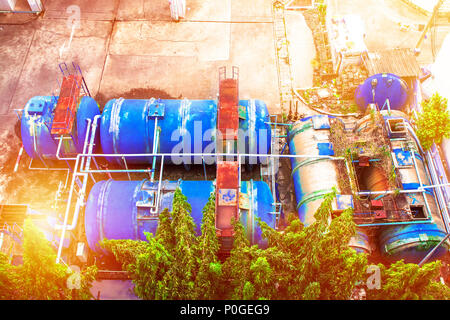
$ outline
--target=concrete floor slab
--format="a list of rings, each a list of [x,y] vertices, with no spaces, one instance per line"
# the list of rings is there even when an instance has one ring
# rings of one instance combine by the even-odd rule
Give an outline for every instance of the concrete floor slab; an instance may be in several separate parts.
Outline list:
[[[231,9],[232,21],[252,21],[256,22],[261,21],[272,21],[272,0],[253,0],[251,1],[232,1]]]
[[[313,86],[313,68],[311,62],[315,57],[316,54],[314,42],[311,30],[306,23],[303,15],[299,12],[286,12],[285,20],[287,32],[287,37],[289,44],[289,49],[291,65],[291,70],[293,78],[293,88],[309,88]]]
[[[150,1],[142,0],[121,0],[118,10],[117,17],[118,20],[136,20],[171,21],[169,0],[154,0]],[[186,15],[182,21],[230,21],[230,8],[232,1],[230,0],[216,1],[192,0],[188,0],[186,3]]]
[[[185,56],[198,57],[198,59],[204,61],[227,60],[229,56],[230,28],[230,23],[208,23],[186,22],[175,23],[171,22],[160,22],[135,21],[131,22],[120,22],[116,23],[115,29],[111,40],[110,53],[116,55],[134,55],[173,56]]]
[[[249,98],[260,99],[266,102],[269,108],[269,112],[276,113],[280,113],[278,81],[273,38],[273,26],[271,23],[259,24],[245,24],[232,24],[231,29],[231,45],[230,64],[238,66],[240,70],[239,87],[240,97],[244,99]]]
[[[113,20],[120,0],[98,0],[94,1],[90,0],[47,0],[45,3],[45,12],[44,17],[48,19],[66,19],[74,16],[74,11],[67,12],[67,9],[71,6],[77,6],[80,10],[80,18],[83,20]]]
[[[0,55],[0,114],[7,114],[17,85],[19,80],[20,75],[35,32],[35,30],[23,25],[13,25],[9,26],[3,26],[0,32],[0,44],[1,42]]]
[[[171,49],[182,50],[178,55],[168,51],[169,45],[161,45],[161,49],[141,43],[140,53],[145,54],[137,54],[136,45],[132,44],[126,45],[122,43],[118,46],[117,37],[111,43],[111,53],[107,59],[100,92],[109,99],[115,97],[119,94],[139,88],[151,88],[161,90],[173,97],[186,97],[190,99],[202,99],[215,98],[218,91],[218,68],[223,65],[230,66],[234,65],[240,67],[240,98],[255,98],[263,100],[268,104],[272,111],[276,111],[279,103],[279,98],[273,39],[273,31],[272,24],[244,24],[231,24],[231,41],[229,45],[229,57],[213,55],[215,51],[211,49],[210,60],[206,59],[201,53],[194,55],[196,48],[208,48],[215,45],[206,37],[203,41],[184,43],[184,47],[171,45]],[[121,36],[125,41],[127,32]],[[159,50],[166,50],[164,55]],[[212,42],[219,42],[219,38]],[[122,52],[119,56],[116,52]]]
[[[170,96],[177,98],[182,96],[191,99],[202,99],[215,98],[218,91],[218,67],[223,64],[220,62],[206,62],[200,61],[195,57],[172,57],[141,55],[127,55],[123,56],[113,55],[109,55],[106,62],[100,91],[106,100],[119,97],[123,93],[128,92],[134,89],[152,89],[164,91]]]
[[[23,107],[30,98],[36,95],[48,95],[58,92],[58,85],[57,78],[62,77],[57,64],[65,61],[69,63],[76,61],[82,69],[88,86],[92,95],[95,95],[98,87],[105,57],[108,32],[111,28],[111,22],[99,22],[87,21],[83,22],[80,30],[76,32],[71,42],[69,42],[70,35],[70,31],[63,20],[50,22],[44,20],[40,28],[36,29],[34,34],[33,41],[26,60],[23,65],[23,70],[12,100],[10,105],[10,109]]]

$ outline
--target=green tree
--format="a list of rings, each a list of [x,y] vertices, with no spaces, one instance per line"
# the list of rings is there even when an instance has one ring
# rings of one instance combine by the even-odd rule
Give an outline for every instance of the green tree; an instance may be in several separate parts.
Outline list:
[[[198,246],[199,268],[195,283],[195,298],[204,300],[211,299],[217,299],[218,297],[220,286],[219,284],[222,276],[222,266],[218,259],[219,243],[215,226],[215,193],[212,192],[208,201],[203,210],[202,224],[201,229],[202,233],[198,240]]]
[[[90,292],[91,285],[95,278],[97,268],[93,266],[86,269],[79,274],[76,274],[65,266],[56,263],[56,256],[55,252],[43,234],[33,224],[31,220],[27,219],[24,226],[23,253],[23,264],[18,266],[12,266],[5,255],[0,255],[0,298],[5,299],[36,300],[87,299],[93,298]],[[68,280],[74,277],[79,277],[76,283],[80,288],[73,289],[68,286]]]
[[[147,242],[134,242],[130,240],[108,240],[109,248],[130,273],[136,286],[136,293],[143,299],[303,299],[311,300],[320,299],[349,299],[357,283],[365,280],[368,263],[366,254],[358,253],[349,247],[350,238],[356,234],[356,227],[351,209],[344,210],[338,217],[333,215],[332,205],[336,193],[327,194],[315,214],[315,222],[306,228],[297,217],[289,219],[288,225],[282,232],[272,229],[265,222],[257,221],[265,237],[268,241],[268,247],[264,250],[255,245],[250,245],[243,226],[239,221],[233,221],[234,231],[233,249],[223,264],[218,261],[217,256],[219,245],[215,230],[215,201],[213,193],[203,211],[202,234],[197,238],[194,234],[194,227],[190,213],[190,207],[185,198],[178,189],[175,197],[172,212],[164,211],[156,237],[147,233]],[[383,287],[379,290],[368,290],[368,299],[448,299],[449,295],[447,287],[434,280],[437,276],[439,263],[426,264],[421,268],[415,265],[399,262],[388,268],[381,265]]]
[[[405,263],[401,260],[394,263],[388,268],[381,264],[378,265],[381,271],[381,287],[378,291],[377,289],[367,290],[367,299],[374,300],[432,300],[436,299],[441,300],[450,300],[450,288],[437,280],[439,276],[439,268],[442,266],[440,261],[428,263],[420,267],[417,264]]]
[[[257,294],[254,287],[252,273],[250,270],[251,265],[256,256],[260,253],[256,246],[249,247],[251,246],[245,234],[244,226],[238,221],[232,221],[234,229],[234,238],[233,247],[228,258],[224,263],[223,267],[224,277],[228,282],[227,290],[225,298],[230,299],[242,300],[243,299],[253,299],[255,294]]]
[[[447,109],[447,99],[440,96],[439,94],[435,93],[430,100],[422,102],[422,111],[418,116],[416,123],[417,128],[416,133],[424,150],[430,149],[433,143],[440,144],[443,138],[450,138],[450,113]]]
[[[219,249],[219,245],[215,229],[215,196],[213,192],[203,210],[202,233],[198,238],[195,234],[195,224],[191,215],[191,207],[181,190],[177,189],[174,194],[172,211],[164,210],[160,215],[159,225],[155,237],[151,234],[146,234],[148,241],[116,240],[103,240],[101,246],[112,252],[116,258],[130,274],[135,284],[135,291],[140,298],[147,299],[214,299],[217,295],[222,272],[220,263],[217,258],[217,253]]]
[[[165,281],[168,287],[169,293],[168,299],[194,299],[194,288],[196,273],[198,269],[197,250],[197,239],[195,233],[195,224],[191,215],[191,207],[186,198],[179,188],[175,192],[173,201],[172,224],[176,241],[175,245],[171,253],[174,259],[168,271],[165,276]]]
[[[355,282],[363,277],[367,261],[367,254],[359,254],[348,246],[351,237],[355,235],[356,231],[351,209],[346,210],[338,217],[331,219],[332,213],[332,203],[336,194],[332,193],[326,196],[323,202],[315,214],[315,222],[306,228],[299,220],[293,220],[283,233],[278,232],[270,228],[262,222],[261,226],[265,235],[269,241],[268,260],[272,266],[275,266],[276,282],[278,284],[277,297],[284,299],[347,299],[351,295]]]
[[[0,300],[11,300],[20,299],[20,295],[17,289],[20,277],[18,272],[17,267],[10,265],[8,257],[4,254],[0,252]]]

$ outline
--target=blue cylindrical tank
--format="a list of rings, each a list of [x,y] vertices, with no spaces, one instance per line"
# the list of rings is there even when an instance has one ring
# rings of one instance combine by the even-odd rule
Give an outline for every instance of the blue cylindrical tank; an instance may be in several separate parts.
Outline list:
[[[57,160],[56,156],[58,141],[52,137],[51,130],[54,115],[53,112],[57,102],[57,97],[49,96],[37,96],[30,99],[24,109],[21,120],[21,132],[22,142],[25,150],[30,157],[34,159],[42,159]],[[74,125],[72,134],[73,140],[65,140],[61,147],[60,156],[70,154],[81,153],[83,148],[87,125],[86,119],[91,119],[91,122],[95,116],[100,114],[98,105],[92,97],[84,96],[79,101],[76,116],[76,125]]]
[[[406,102],[408,97],[408,88],[405,81],[393,74],[387,73],[381,73],[369,77],[363,84],[359,86],[355,92],[355,99],[357,104],[361,109],[365,110],[368,104],[377,104],[379,109],[383,108],[387,98],[389,101],[391,110],[400,110]],[[388,110],[386,106],[384,110]]]
[[[155,125],[156,120],[160,129],[158,153],[216,153],[217,101],[213,100],[157,100],[113,99],[108,102],[103,111],[100,130],[102,150],[106,154],[123,154],[152,153]],[[264,155],[270,152],[271,133],[269,122],[269,114],[266,104],[259,100],[240,100],[241,107],[239,125],[241,131],[239,135],[240,153],[251,153]],[[179,164],[202,164],[202,157],[188,157],[175,159],[168,156],[164,161]],[[127,162],[134,163],[148,163],[152,161],[152,157],[142,158],[127,158]],[[109,158],[108,161],[123,164],[121,158]]]
[[[437,244],[446,236],[446,233],[442,230],[434,223],[425,223],[423,224],[413,224],[401,226],[386,227],[381,233],[379,238],[381,251],[383,255],[387,260],[394,261],[402,259],[408,263],[419,263],[430,251]],[[429,261],[435,260],[444,256],[449,250],[448,240],[436,250]]]
[[[195,223],[197,236],[201,233],[202,211],[215,187],[212,181],[163,181],[161,187],[161,198],[157,214],[151,213],[152,207],[155,208],[158,188],[158,182],[153,183],[148,180],[138,181],[119,181],[110,180],[98,182],[94,185],[89,195],[85,211],[85,228],[87,240],[91,249],[99,253],[103,252],[97,243],[103,239],[121,239],[146,240],[144,232],[155,234],[158,226],[158,214],[166,208],[171,212],[174,193],[178,186],[186,197],[192,208],[191,214]],[[242,182],[241,191],[241,198],[248,199],[248,203],[243,203],[241,207],[241,221],[246,229],[248,238],[263,248],[266,244],[266,240],[262,238],[261,231],[257,226],[256,217],[260,218],[270,226],[275,228],[275,215],[269,213],[274,211],[272,207],[273,198],[268,185],[261,181]]]

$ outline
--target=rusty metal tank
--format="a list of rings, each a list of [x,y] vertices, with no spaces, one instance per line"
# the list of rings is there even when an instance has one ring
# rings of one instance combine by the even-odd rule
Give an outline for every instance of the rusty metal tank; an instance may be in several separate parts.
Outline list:
[[[337,194],[340,194],[336,161],[332,159],[334,152],[333,146],[330,140],[330,124],[329,119],[335,117],[320,115],[315,115],[300,120],[293,124],[289,130],[288,139],[289,147],[291,155],[325,156],[318,158],[291,158],[292,172],[292,176],[294,184],[299,219],[307,226],[311,224],[315,221],[314,214],[320,206],[325,195],[333,191],[333,187],[337,190]],[[359,252],[370,252],[370,247],[367,235],[364,234],[364,230],[358,229],[356,235],[349,245]]]

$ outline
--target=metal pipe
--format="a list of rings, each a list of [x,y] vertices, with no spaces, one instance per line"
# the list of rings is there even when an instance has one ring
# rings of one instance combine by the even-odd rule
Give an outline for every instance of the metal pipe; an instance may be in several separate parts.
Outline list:
[[[421,193],[425,190],[419,189],[412,189],[410,190],[394,190],[376,191],[366,191],[358,192],[355,194],[362,195],[376,195],[385,194],[404,193]]]
[[[420,268],[432,255],[438,248],[439,247],[449,238],[450,234],[450,233],[448,233],[431,251],[426,255],[418,265],[419,265]]]
[[[265,155],[257,154],[240,154],[243,157],[260,157],[290,158],[307,158],[318,159],[341,160],[345,160],[345,157],[336,157],[324,155],[293,155],[269,154]],[[239,153],[158,153],[154,155],[159,157],[164,156],[198,156],[196,157],[207,156],[211,157],[213,156],[217,157],[222,156],[231,156],[238,157]],[[138,154],[78,154],[77,157],[123,157],[121,156],[130,157],[146,157],[153,156],[152,153],[140,153]]]
[[[56,263],[59,263],[61,256],[63,246],[68,218],[69,213],[70,209],[70,205],[72,200],[73,191],[77,174],[76,174],[78,166],[79,161],[79,157],[77,157],[74,168],[72,179],[71,187],[69,192],[69,196],[66,208],[65,214],[64,221],[62,226],[58,225],[55,225],[55,228],[57,231],[59,226],[62,229],[60,241],[57,254]]]
[[[56,154],[57,159],[60,160],[75,160],[75,158],[64,158],[60,157],[59,153],[61,148],[62,142],[64,139],[68,139],[68,137],[63,137],[62,134],[59,138],[55,138],[57,141],[58,139],[58,144]]]
[[[14,168],[13,172],[17,172],[20,160],[24,149],[23,144],[22,144],[20,149],[19,152]]]
[[[148,170],[149,169],[125,169],[119,170],[121,169],[113,170],[105,170],[97,169],[99,170],[94,170],[88,169],[90,170],[81,170],[78,172],[83,173],[149,173],[149,171],[153,171],[152,169]],[[130,178],[129,176],[129,180],[131,180]]]
[[[89,168],[92,155],[93,148],[96,132],[98,119],[102,116],[100,115],[96,115],[93,120],[92,125],[92,130],[89,145],[88,152],[88,156],[89,154],[86,164],[86,168]]]
[[[160,173],[158,187],[157,196],[157,200],[155,211],[150,210],[152,214],[153,213],[158,213],[160,200],[161,187],[162,179],[162,175],[164,163],[164,155],[161,162]]]
[[[449,215],[442,192],[441,188],[436,188],[436,192],[439,204],[439,206],[441,209],[441,215],[443,219],[444,225],[446,229],[446,232],[449,233],[450,226],[449,221]],[[428,151],[426,155],[428,162],[430,166],[430,172],[432,180],[432,182],[436,184],[439,182],[435,168],[433,160],[429,151]]]
[[[88,121],[87,122],[87,125],[84,143],[83,146],[83,154],[86,153],[86,148],[90,131],[91,125],[91,120],[92,119],[88,118],[84,120]],[[61,147],[62,141],[63,136],[61,135],[59,139],[56,139],[60,141],[59,142],[58,144],[56,156],[58,160],[75,160],[76,158],[77,157],[69,158],[64,158],[60,157],[59,152]]]
[[[274,122],[263,122],[266,124],[273,125],[288,126],[292,126],[293,124],[278,123]]]
[[[205,180],[207,180],[206,165],[204,161],[204,157],[202,155],[202,161],[204,173]]]
[[[411,135],[414,139],[416,143],[420,150],[421,154],[425,154],[425,153],[421,145],[419,140],[409,122],[405,121],[404,123],[405,123],[407,129]]]
[[[424,189],[433,188],[443,187],[450,186],[450,183],[443,183],[445,184],[440,184],[428,185],[424,185],[423,187]]]
[[[157,128],[158,124],[158,117],[155,117],[154,129],[153,144],[153,150],[152,154],[156,154],[157,150],[156,149],[159,144],[159,133]],[[152,183],[154,180],[154,175],[156,163],[156,158],[157,157],[153,156],[152,170],[151,181]],[[156,140],[157,138],[158,140],[158,141]]]
[[[66,209],[64,221],[63,225],[55,225],[55,230],[62,229],[61,237],[57,256],[56,263],[59,263],[62,251],[63,244],[65,236],[66,230],[70,231],[75,229],[78,219],[81,202],[84,197],[87,184],[87,174],[83,173],[77,173],[78,164],[81,157],[77,156],[74,171],[69,197]],[[82,176],[83,180],[80,193],[79,192],[78,196],[73,217],[71,226],[67,226],[68,219],[68,215],[70,210],[72,198],[74,187],[75,182],[78,176]],[[95,115],[92,125],[93,127],[92,129],[90,142],[88,150],[88,156],[92,153],[97,125],[97,121],[101,115]],[[91,158],[89,156],[86,162],[86,168],[88,172]]]
[[[129,173],[130,173],[129,169],[128,168],[126,160],[124,156],[122,156],[122,159],[124,163],[126,169],[125,172],[127,173],[129,181],[131,181],[131,177]],[[152,181],[153,183],[153,180]]]
[[[41,170],[48,171],[69,171],[69,169],[67,168],[47,168],[49,167],[41,168],[35,168],[31,167],[33,160],[33,158],[30,158],[29,167],[28,165],[28,170],[43,171]]]
[[[241,187],[241,169],[240,171],[241,165],[241,157],[242,156],[238,155],[238,173],[239,187],[239,191]]]
[[[424,152],[419,140],[416,135],[413,129],[409,123],[405,122],[407,128],[411,135],[412,135],[422,154],[422,155],[426,155],[427,160],[429,165],[428,168],[430,172],[432,183],[438,184],[439,180],[437,178],[433,160],[429,151],[426,153]],[[441,188],[437,188],[437,192],[436,193],[438,202],[441,209],[441,213],[446,231],[449,232],[450,228],[447,206],[446,208],[445,203],[443,196]]]
[[[417,163],[413,152],[411,150],[410,152],[411,156],[413,160],[415,170],[419,181],[419,185],[420,185],[419,189],[422,189],[423,187],[422,179],[421,178],[417,167]],[[429,217],[430,215],[431,217],[431,212],[427,199],[426,194],[426,190],[424,190],[422,194],[425,202]]]
[[[392,222],[380,223],[362,224],[358,224],[355,226],[360,227],[364,227],[383,226],[401,225],[416,224],[427,224],[432,223],[434,222],[430,219],[426,219],[428,220],[413,221],[403,222]]]
[[[22,11],[6,10],[0,10],[0,13],[28,13],[37,14],[43,12],[41,11]]]

